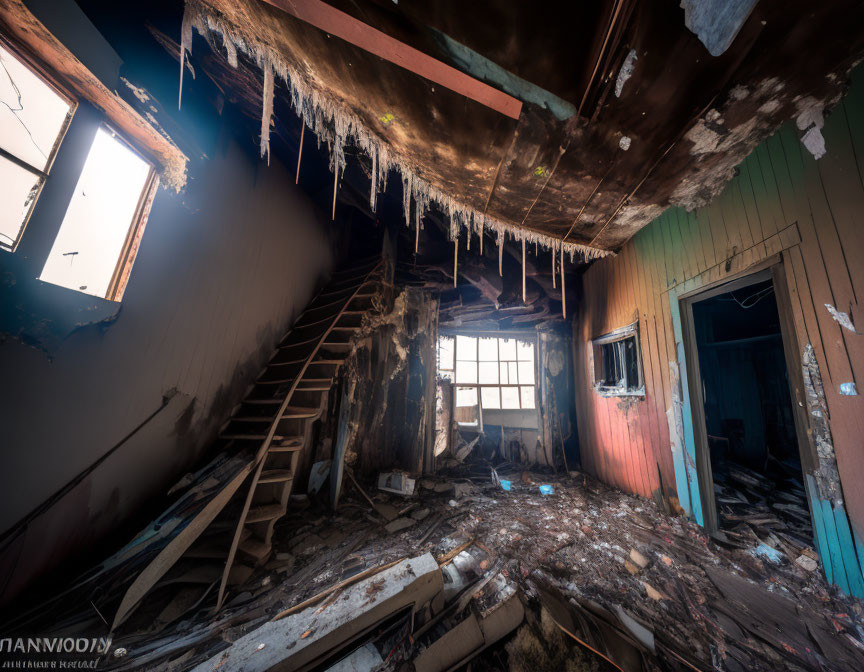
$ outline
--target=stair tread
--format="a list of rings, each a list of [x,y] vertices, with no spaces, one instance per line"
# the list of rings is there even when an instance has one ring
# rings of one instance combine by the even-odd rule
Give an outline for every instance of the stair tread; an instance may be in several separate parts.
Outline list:
[[[271,470],[263,470],[259,478],[259,483],[274,483],[285,482],[294,479],[294,472],[290,469],[271,469]]]
[[[283,412],[280,419],[289,419],[308,418],[316,416],[321,412],[320,408],[292,406],[288,406]]]
[[[308,360],[308,356],[300,359],[290,360],[282,362],[270,362],[267,364],[267,368],[275,366],[288,366],[292,365],[301,364]],[[312,352],[310,352],[311,357]]]
[[[249,510],[246,519],[246,523],[262,522],[281,517],[285,514],[285,509],[280,503],[271,504],[258,506]]]
[[[295,452],[303,450],[304,446],[301,444],[297,445],[287,445],[271,446],[268,451],[272,453],[278,453]]]
[[[253,537],[250,537],[239,545],[239,549],[248,555],[260,560],[269,555],[272,549],[271,545]]]

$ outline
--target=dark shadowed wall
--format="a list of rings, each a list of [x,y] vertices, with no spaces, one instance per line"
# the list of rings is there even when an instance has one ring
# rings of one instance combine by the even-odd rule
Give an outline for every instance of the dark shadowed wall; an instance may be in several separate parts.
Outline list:
[[[332,261],[329,223],[294,182],[294,175],[274,157],[269,165],[257,157],[257,139],[233,118],[230,106],[217,115],[202,81],[188,83],[182,112],[174,112],[173,126],[190,158],[187,187],[179,194],[159,188],[122,303],[113,303],[36,280],[61,222],[91,142],[104,118],[88,101],[81,101],[16,252],[0,254],[0,535],[117,445],[118,449],[79,484],[19,533],[0,541],[0,602],[12,599],[25,585],[62,562],[68,577],[76,557],[86,559],[115,530],[121,537],[158,511],[159,500],[182,473],[201,459],[225,418],[269,358],[278,341],[329,273]],[[137,66],[120,69],[120,59],[73,2],[31,2],[34,11],[111,89],[125,90],[117,78],[122,73],[147,87],[176,96],[176,69],[169,55],[141,53]]]
[[[218,155],[203,163],[181,195],[159,190],[119,313],[112,323],[78,328],[50,356],[11,338],[0,344],[0,420],[2,451],[0,474],[0,531],[9,527],[98,458],[160,407],[164,395],[175,388],[181,396],[157,415],[60,504],[27,532],[16,575],[21,579],[54,554],[61,554],[101,537],[150,496],[162,493],[195,459],[268,358],[277,341],[311,297],[321,276],[329,270],[330,256],[326,225],[305,196],[293,184],[293,177],[277,161],[266,167],[227,138]],[[58,287],[53,297],[59,302],[75,293]],[[3,558],[20,551],[16,542]]]

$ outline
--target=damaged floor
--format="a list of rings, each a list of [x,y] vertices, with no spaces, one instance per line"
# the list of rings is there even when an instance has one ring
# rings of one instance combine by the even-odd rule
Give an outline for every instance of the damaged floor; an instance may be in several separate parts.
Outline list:
[[[448,477],[420,479],[415,495],[406,497],[374,490],[372,486],[348,487],[339,512],[331,516],[304,497],[294,498],[294,510],[276,527],[274,558],[231,596],[217,617],[195,604],[183,604],[179,591],[169,601],[140,608],[113,639],[122,654],[111,661],[111,669],[270,669],[263,653],[274,644],[261,633],[289,620],[300,637],[276,656],[289,669],[325,669],[355,649],[336,669],[395,670],[412,660],[417,670],[458,669],[470,661],[473,670],[613,669],[732,670],[864,670],[864,623],[860,601],[842,596],[821,577],[813,550],[792,544],[775,525],[743,526],[721,547],[692,522],[666,515],[656,503],[616,491],[583,474],[553,475],[524,471],[506,463],[493,472],[488,466],[462,466]],[[365,631],[335,657],[322,650],[312,662],[291,662],[291,649],[338,622],[354,599],[347,625],[389,589],[399,598],[398,578],[412,575],[411,563],[429,564],[429,553],[442,568],[443,590],[423,593],[416,613],[397,609]],[[483,635],[485,619],[500,611],[495,642],[470,642],[469,627]],[[553,494],[541,495],[540,485],[552,485]],[[248,655],[235,657],[241,645]],[[768,545],[775,553],[756,551]]]

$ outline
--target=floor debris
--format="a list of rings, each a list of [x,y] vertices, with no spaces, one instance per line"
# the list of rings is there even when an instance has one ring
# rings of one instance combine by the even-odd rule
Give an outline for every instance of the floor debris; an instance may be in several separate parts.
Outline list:
[[[825,583],[813,549],[801,540],[773,544],[767,556],[750,552],[760,543],[758,534],[745,545],[711,538],[685,518],[667,516],[656,502],[625,494],[583,475],[527,473],[514,465],[498,465],[495,470],[467,463],[435,478],[423,477],[410,505],[403,496],[377,490],[373,498],[360,486],[348,489],[336,514],[298,503],[276,526],[274,558],[231,592],[227,606],[215,616],[206,600],[191,606],[180,584],[169,599],[153,599],[141,605],[114,635],[114,645],[128,652],[107,662],[107,669],[237,670],[268,669],[277,664],[298,670],[314,664],[337,670],[396,670],[411,660],[418,670],[449,671],[473,659],[472,670],[698,670],[703,671],[864,670],[864,621],[861,603]],[[389,521],[370,513],[370,508],[405,512]],[[553,494],[541,495],[538,482],[553,486]],[[510,492],[500,489],[503,476],[512,483]],[[771,534],[781,540],[782,528],[772,527]],[[75,617],[65,627],[75,629]]]

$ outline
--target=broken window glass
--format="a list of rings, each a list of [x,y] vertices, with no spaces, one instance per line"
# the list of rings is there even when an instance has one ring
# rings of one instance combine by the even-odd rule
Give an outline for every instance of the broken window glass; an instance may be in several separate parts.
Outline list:
[[[595,340],[594,345],[595,373],[595,387],[599,392],[610,395],[637,394],[644,393],[638,354],[637,334],[634,327],[612,336],[606,336]]]
[[[453,371],[454,367],[454,338],[447,336],[440,336],[438,343],[438,357],[439,371]]]
[[[72,113],[73,103],[63,96],[12,52],[0,44],[0,182],[3,186],[3,198],[0,202],[0,248],[14,249],[19,239],[25,223],[43,185],[58,146]]]

